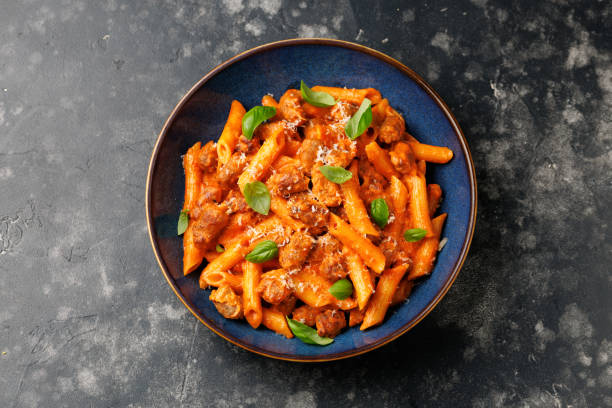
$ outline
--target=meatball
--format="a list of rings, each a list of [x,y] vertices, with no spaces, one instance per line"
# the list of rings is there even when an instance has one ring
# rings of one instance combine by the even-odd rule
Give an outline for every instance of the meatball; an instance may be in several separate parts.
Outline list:
[[[317,334],[322,337],[330,337],[332,338],[339,334],[342,329],[346,327],[346,318],[344,312],[335,309],[333,310],[326,310],[318,314],[315,319],[315,322],[317,330]]]
[[[339,185],[329,180],[322,174],[318,168],[319,166],[315,164],[311,172],[312,176],[312,185],[313,183],[312,191],[314,195],[318,200],[322,204],[329,207],[335,207],[342,204],[342,196]]]
[[[235,152],[230,158],[227,163],[223,164],[220,168],[218,172],[218,177],[219,181],[225,185],[230,185],[236,183],[240,174],[241,174],[244,169],[246,165],[248,160],[246,155],[242,152]]]
[[[389,155],[391,162],[397,171],[403,174],[408,174],[415,166],[415,160],[414,155],[410,146],[406,143],[402,142],[397,142],[392,148],[389,153]]]
[[[279,249],[279,262],[282,267],[286,269],[292,269],[298,267],[304,263],[314,245],[314,240],[310,235],[299,232],[294,232],[291,237],[288,244]]]
[[[291,194],[308,190],[309,179],[305,176],[303,171],[299,165],[294,163],[290,163],[283,166],[274,174],[268,179],[267,184],[272,194],[273,194],[287,198]]]
[[[193,234],[195,242],[202,244],[210,244],[227,224],[229,220],[229,216],[226,212],[225,206],[221,206],[213,203],[205,203],[201,206],[196,208],[191,214],[195,217],[195,221],[193,224]]]
[[[217,155],[216,144],[210,140],[207,144],[202,147],[198,156],[197,161],[198,166],[205,172],[211,173],[216,171],[217,163]]]
[[[325,230],[327,222],[329,211],[326,207],[314,199],[312,195],[306,192],[294,194],[288,199],[289,211],[292,217],[300,220],[308,226],[311,233],[316,234]]]
[[[279,269],[262,274],[257,290],[263,300],[271,304],[279,304],[291,294],[291,289],[288,284],[286,272],[282,269]]]
[[[293,319],[306,325],[311,327],[315,326],[317,313],[320,313],[320,309],[312,307],[308,305],[303,305],[293,310],[292,317]]]
[[[243,317],[243,304],[241,296],[236,294],[229,285],[224,285],[213,291],[209,298],[214,304],[217,309],[222,316],[229,319],[238,319]]]
[[[279,112],[282,118],[299,126],[304,124],[306,121],[306,117],[302,105],[301,92],[295,89],[290,89],[279,99]]]
[[[380,128],[380,131],[378,137],[381,141],[388,144],[394,142],[401,140],[403,134],[405,130],[405,123],[403,118],[394,110],[391,107]]]

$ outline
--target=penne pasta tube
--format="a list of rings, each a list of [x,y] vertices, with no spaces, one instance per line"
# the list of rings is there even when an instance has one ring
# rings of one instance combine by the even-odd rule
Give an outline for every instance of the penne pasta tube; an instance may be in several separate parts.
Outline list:
[[[348,217],[351,226],[361,233],[376,236],[380,236],[379,232],[371,222],[364,204],[359,194],[358,165],[357,160],[353,160],[350,166],[350,170],[352,173],[352,178],[344,183],[340,185],[344,199],[344,208]]]
[[[404,182],[408,188],[409,196],[409,214],[411,222],[411,228],[419,228],[427,231],[426,237],[430,237],[434,235],[429,214],[429,208],[425,178],[423,174],[414,174],[403,177]]]
[[[242,282],[243,296],[242,294],[244,314],[245,318],[252,327],[256,328],[261,324],[263,314],[262,310],[261,299],[256,289],[259,283],[260,277],[262,272],[262,268],[261,264],[257,264],[246,261],[242,265],[243,274],[242,278]]]
[[[189,149],[183,158],[183,165],[185,173],[185,193],[183,211],[190,211],[194,209],[199,196],[202,179],[202,172],[196,163],[197,158],[200,152],[201,144],[199,141]],[[183,269],[184,275],[187,275],[195,270],[203,262],[205,250],[195,242],[193,231],[194,220],[189,217],[188,226],[183,235]]]
[[[287,200],[277,196],[271,196],[270,210],[280,218],[284,224],[285,224],[289,227],[294,231],[304,231],[308,229],[308,226],[299,220],[298,220],[290,216],[289,207]]]
[[[360,330],[364,330],[382,322],[389,307],[399,283],[408,268],[407,263],[384,271],[379,280],[374,294],[367,307]]]
[[[336,300],[328,291],[331,286],[331,283],[316,273],[314,269],[310,267],[305,267],[292,276],[295,295],[303,302],[309,306],[317,308],[336,303]]]
[[[407,278],[412,280],[430,274],[433,268],[433,263],[436,257],[441,233],[447,214],[443,213],[432,220],[434,236],[424,239],[416,251],[414,256],[412,270]]]
[[[289,328],[285,316],[282,312],[273,309],[267,308],[262,308],[262,323],[266,328],[284,336],[287,338],[294,338],[293,334]]]
[[[278,103],[274,98],[274,97],[268,94],[263,96],[261,102],[263,106],[268,106],[273,107],[278,110]]]
[[[272,129],[270,135],[265,141],[257,152],[253,157],[239,178],[238,183],[241,192],[243,191],[245,184],[261,179],[282,151],[285,144],[285,128],[283,122],[274,122],[269,124]]]
[[[398,177],[401,177],[391,162],[388,153],[384,150],[374,141],[365,146],[365,151],[368,159],[372,164],[377,171],[390,181],[392,176]]]
[[[364,309],[374,290],[374,285],[370,273],[359,256],[348,248],[349,247],[344,246],[342,252],[346,260],[350,278],[354,288],[359,310],[363,310]]]
[[[443,164],[449,162],[453,157],[453,152],[449,148],[430,145],[417,142],[409,142],[412,149],[417,160],[423,160],[429,162]]]
[[[384,255],[381,250],[377,247],[369,240],[354,229],[340,218],[334,214],[330,212],[330,219],[329,232],[347,247],[357,253],[368,267],[380,275],[384,269],[386,260]]]
[[[217,144],[218,165],[220,166],[228,162],[236,145],[236,144],[242,133],[242,119],[246,112],[246,110],[240,102],[233,100],[231,106],[227,121]]]
[[[244,257],[251,249],[248,244],[247,237],[243,235],[243,238],[237,241],[231,246],[225,249],[226,250],[222,253],[205,267],[200,277],[199,283],[201,288],[205,288],[210,285],[215,285],[208,282],[216,282],[220,279],[218,273],[224,273],[243,260]]]

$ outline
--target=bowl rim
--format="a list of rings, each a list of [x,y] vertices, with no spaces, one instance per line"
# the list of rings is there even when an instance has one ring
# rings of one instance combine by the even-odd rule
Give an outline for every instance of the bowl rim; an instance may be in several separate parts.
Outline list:
[[[267,43],[242,52],[216,66],[194,84],[176,105],[165,122],[158,136],[151,155],[147,173],[145,197],[145,210],[148,233],[155,257],[160,268],[172,290],[187,309],[202,323],[219,336],[237,346],[254,353],[276,359],[295,362],[323,362],[343,359],[363,354],[383,346],[396,339],[414,327],[433,310],[446,294],[456,279],[466,259],[474,234],[477,210],[477,183],[473,159],[464,134],[455,117],[437,92],[422,78],[415,72],[397,60],[381,52],[362,45],[342,40],[323,38],[294,38]],[[159,248],[153,236],[153,221],[150,209],[152,200],[151,189],[153,169],[156,162],[160,146],[177,114],[185,104],[204,84],[218,73],[237,62],[255,54],[278,48],[295,46],[296,45],[320,45],[340,47],[365,53],[393,66],[416,82],[436,103],[449,121],[460,142],[461,148],[466,158],[470,187],[470,216],[463,244],[450,274],[441,288],[418,315],[391,334],[371,344],[339,353],[321,356],[290,356],[261,349],[252,345],[244,343],[230,335],[208,324],[189,303],[181,292],[160,255]]]

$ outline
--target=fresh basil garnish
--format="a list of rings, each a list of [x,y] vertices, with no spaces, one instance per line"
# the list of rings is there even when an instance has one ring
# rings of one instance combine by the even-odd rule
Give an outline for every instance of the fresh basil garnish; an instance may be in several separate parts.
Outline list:
[[[342,184],[351,179],[352,177],[352,172],[345,169],[341,167],[335,166],[325,165],[319,167],[319,170],[328,180],[338,184]]]
[[[257,244],[255,248],[248,254],[245,257],[246,260],[253,263],[261,263],[265,262],[274,258],[278,255],[278,248],[275,242],[270,240],[266,240]]]
[[[387,225],[389,217],[389,210],[388,206],[386,202],[383,198],[377,198],[371,202],[370,211],[371,209],[371,215],[375,222],[380,228],[384,228]]]
[[[347,279],[340,279],[333,284],[328,290],[336,299],[341,300],[345,299],[350,296],[353,292],[353,286],[351,282]]]
[[[271,199],[270,194],[265,184],[259,181],[254,182],[246,184],[243,190],[243,194],[247,203],[251,209],[263,215],[268,215],[270,207],[270,203]]]
[[[276,115],[276,110],[274,107],[266,106],[256,106],[251,109],[243,116],[242,123],[242,134],[249,140],[253,139],[253,134],[256,128],[262,123],[267,120],[271,118]]]
[[[411,242],[415,242],[419,241],[425,237],[427,233],[426,229],[416,228],[414,229],[410,229],[404,232],[404,237],[406,241]]]
[[[217,244],[215,248],[217,253],[221,253],[225,251],[224,247],[220,244]]]
[[[182,235],[186,230],[188,226],[189,216],[188,214],[189,210],[182,210],[180,214],[178,221],[177,228],[177,235]]]
[[[303,342],[308,344],[324,346],[328,345],[334,341],[332,338],[325,337],[321,337],[318,335],[316,330],[304,324],[290,318],[286,317],[288,325],[291,330],[296,337]]]
[[[372,117],[371,102],[368,98],[364,98],[364,99],[356,113],[349,119],[345,126],[345,132],[348,137],[352,140],[354,140],[364,133],[370,125],[372,121]]]
[[[335,105],[336,101],[333,96],[325,92],[319,92],[313,91],[301,80],[300,88],[301,94],[303,99],[308,103],[314,106],[319,107],[330,107]]]

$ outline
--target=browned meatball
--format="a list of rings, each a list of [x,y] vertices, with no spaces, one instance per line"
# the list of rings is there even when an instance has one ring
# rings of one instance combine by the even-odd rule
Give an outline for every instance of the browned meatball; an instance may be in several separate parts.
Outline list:
[[[378,137],[381,141],[388,144],[394,142],[399,141],[402,137],[405,130],[405,123],[403,118],[395,111],[391,108],[383,122],[380,128],[380,131]]]
[[[311,170],[313,188],[312,186],[312,192],[319,202],[326,206],[331,207],[339,206],[342,202],[342,196],[339,185],[329,180],[320,172],[318,163]]]
[[[306,137],[302,143],[297,153],[297,157],[299,158],[300,162],[305,165],[307,174],[310,174],[311,169],[313,166],[317,157],[318,152],[322,145],[321,141],[317,139],[313,138]]]
[[[259,293],[263,300],[271,304],[279,304],[291,294],[291,289],[287,281],[287,277],[286,273],[283,269],[279,269],[262,274],[261,279],[257,288],[257,292]]]
[[[348,269],[343,256],[340,254],[335,253],[331,253],[326,255],[322,262],[321,262],[319,271],[325,278],[333,282],[346,277],[348,273]]]
[[[292,317],[293,319],[306,325],[311,327],[315,326],[317,314],[321,312],[319,308],[314,308],[308,305],[303,305],[293,310]]]
[[[217,152],[215,142],[210,141],[205,145],[203,146],[199,153],[197,163],[200,168],[205,172],[215,172],[217,165]]]
[[[320,313],[316,316],[315,323],[316,321],[317,334],[322,337],[330,337],[332,338],[339,334],[343,328],[345,328],[347,324],[345,315],[342,311],[334,309],[335,310],[326,310]]]
[[[243,304],[241,296],[236,294],[229,285],[224,285],[213,291],[209,298],[214,304],[221,315],[229,319],[238,319],[243,317]]]
[[[356,156],[357,154],[357,143],[349,139],[342,133],[338,138],[336,143],[329,147],[329,151],[325,157],[325,161],[328,165],[342,167],[347,167]]]
[[[193,234],[195,242],[203,244],[210,244],[227,224],[230,216],[226,213],[226,207],[211,203],[205,203],[193,211],[192,215],[196,218],[193,224]]]
[[[282,118],[299,126],[305,123],[306,119],[302,104],[302,100],[300,91],[295,89],[290,89],[279,99],[279,113]]]
[[[292,294],[289,296],[281,302],[279,304],[273,305],[273,309],[278,311],[282,313],[283,315],[287,316],[291,314],[291,313],[294,309],[297,302],[297,297]]]
[[[304,263],[314,245],[314,240],[310,235],[299,232],[294,232],[291,237],[288,244],[279,249],[279,264],[285,269],[292,269],[298,267]]]
[[[412,150],[408,144],[403,142],[397,142],[392,148],[389,152],[390,159],[393,165],[397,171],[403,174],[407,174],[414,168],[415,164],[415,159]]]
[[[306,192],[294,194],[288,199],[289,211],[292,217],[300,220],[306,224],[309,228],[309,232],[313,234],[319,233],[325,230],[327,222],[329,211],[326,207],[314,199],[313,196]]]
[[[246,155],[241,152],[235,152],[230,158],[227,163],[223,164],[220,168],[218,172],[218,178],[220,182],[226,185],[230,185],[236,183],[240,174],[241,174],[246,165],[248,160]]]
[[[309,179],[305,175],[299,164],[290,163],[283,166],[274,174],[268,179],[267,184],[272,194],[273,194],[287,198],[291,194],[308,190]]]

